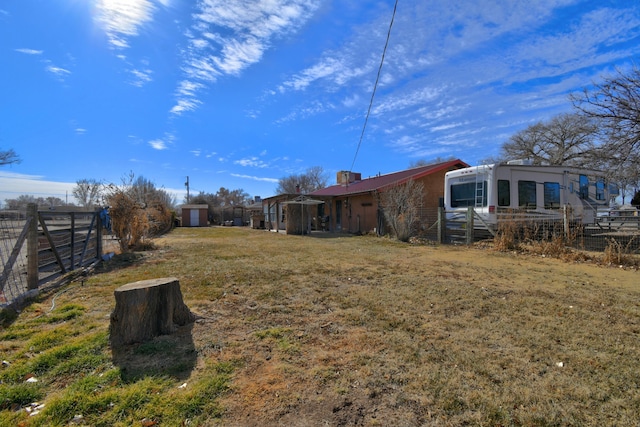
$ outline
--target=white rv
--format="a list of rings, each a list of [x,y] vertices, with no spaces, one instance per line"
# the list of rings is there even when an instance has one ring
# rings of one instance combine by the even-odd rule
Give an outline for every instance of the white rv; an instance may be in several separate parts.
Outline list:
[[[489,228],[494,229],[502,218],[514,218],[531,221],[552,220],[562,220],[566,208],[570,209],[572,220],[583,224],[591,224],[595,222],[598,209],[605,209],[609,206],[610,198],[618,194],[611,194],[614,189],[606,185],[604,173],[596,171],[564,166],[536,166],[520,161],[499,164],[475,166],[447,172],[445,176],[444,204],[448,219],[460,219],[465,217],[469,207],[473,207],[476,216],[479,220],[474,221],[475,228]]]

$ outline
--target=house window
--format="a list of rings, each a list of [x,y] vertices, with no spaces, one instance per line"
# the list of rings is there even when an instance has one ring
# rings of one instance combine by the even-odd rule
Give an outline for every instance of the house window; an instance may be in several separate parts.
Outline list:
[[[537,198],[536,193],[536,181],[518,181],[518,206],[523,209],[532,208],[536,208],[537,204],[536,202]]]
[[[507,180],[498,180],[498,206],[510,206],[510,182]]]
[[[552,182],[544,182],[544,205],[545,209],[560,209],[560,184]]]

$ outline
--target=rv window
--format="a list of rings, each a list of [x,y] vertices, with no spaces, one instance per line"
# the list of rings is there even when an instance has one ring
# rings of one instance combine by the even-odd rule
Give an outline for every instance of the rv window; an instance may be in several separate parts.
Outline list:
[[[546,182],[544,184],[544,205],[545,209],[560,209],[560,183]]]
[[[587,199],[589,196],[589,180],[587,176],[585,175],[580,175],[579,180],[580,193],[580,198],[583,199]]]
[[[600,178],[596,182],[596,200],[601,200],[599,201],[605,200],[605,184],[604,180]]]
[[[510,182],[507,180],[498,180],[498,206],[510,206]]]
[[[478,200],[478,204],[481,203],[483,207],[487,205],[486,181],[481,182],[473,182],[451,185],[450,191],[451,195],[451,208],[460,207],[476,206],[476,197]]]
[[[536,181],[518,181],[518,204],[520,208],[536,208],[537,205],[536,200]]]

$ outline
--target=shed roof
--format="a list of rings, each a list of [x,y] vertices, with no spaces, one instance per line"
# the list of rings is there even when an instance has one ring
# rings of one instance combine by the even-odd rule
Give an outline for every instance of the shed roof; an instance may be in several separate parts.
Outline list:
[[[450,161],[413,168],[397,172],[376,176],[358,181],[352,182],[347,185],[343,184],[338,184],[315,191],[309,194],[316,197],[323,196],[342,196],[383,190],[389,186],[402,184],[412,179],[418,179],[431,174],[454,167],[457,168],[469,167],[469,165],[458,159]]]
[[[182,209],[208,209],[208,205],[206,204],[186,204],[179,207]]]

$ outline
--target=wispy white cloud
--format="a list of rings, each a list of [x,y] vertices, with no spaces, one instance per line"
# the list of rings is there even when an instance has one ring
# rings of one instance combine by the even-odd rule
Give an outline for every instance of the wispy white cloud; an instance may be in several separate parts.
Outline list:
[[[97,14],[95,20],[104,30],[112,47],[120,49],[129,47],[128,38],[137,36],[142,26],[152,20],[152,15],[155,7],[152,1],[148,0],[97,0],[96,4]]]
[[[66,68],[60,67],[54,64],[50,59],[42,58],[37,61],[45,64],[45,70],[53,76],[58,80],[63,82],[67,76],[71,74],[70,70]],[[28,48],[19,48],[13,50],[26,55],[33,56],[42,56],[44,51]],[[74,60],[73,56],[67,55],[69,61],[73,62]]]
[[[40,55],[44,52],[42,50],[38,50],[26,48],[18,48],[20,49],[15,49],[16,52],[18,52],[29,55]]]
[[[173,114],[179,115],[200,105],[196,92],[205,84],[215,83],[222,76],[237,76],[248,67],[260,61],[266,50],[270,48],[274,40],[297,29],[311,17],[320,4],[320,0],[271,0],[267,1],[241,0],[230,2],[226,0],[203,0],[198,3],[193,24],[186,34],[190,39],[184,53],[183,71],[188,82],[199,85],[190,92],[176,91],[176,105],[169,111]]]
[[[274,183],[278,183],[280,179],[274,178],[261,177],[255,176],[238,174],[234,173],[231,173],[230,175],[237,178],[247,179],[255,181]]]
[[[452,129],[458,128],[461,126],[467,125],[469,123],[467,122],[458,122],[456,123],[449,123],[438,126],[435,126],[430,129],[433,132],[448,131]]]
[[[149,141],[149,144],[153,149],[158,150],[164,150],[168,148],[167,144],[164,140],[160,139],[157,139]]]
[[[265,168],[269,166],[268,163],[265,162],[254,156],[255,157],[246,158],[234,161],[233,163],[240,166],[246,167]]]
[[[76,134],[80,135],[84,135],[86,133],[86,129],[82,128],[76,128],[75,130]]]
[[[303,90],[315,82],[324,81],[328,89],[332,91],[351,83],[356,79],[361,78],[372,72],[376,66],[376,61],[373,56],[363,59],[350,56],[350,52],[344,52],[341,58],[332,57],[332,56],[321,59],[320,62],[298,73],[282,83],[278,89],[281,93],[291,89],[294,90]]]
[[[274,121],[277,124],[282,124],[284,123],[307,118],[314,116],[335,108],[334,104],[330,102],[323,102],[319,100],[314,100],[305,105],[299,106],[286,115]]]
[[[175,140],[175,136],[171,133],[165,133],[163,137],[148,141],[148,143],[153,149],[158,150],[165,150],[169,148],[169,146],[173,144]]]
[[[141,87],[153,80],[151,76],[153,73],[153,71],[149,69],[139,70],[141,69],[131,69],[129,71],[133,78],[131,81],[132,86]]]
[[[64,81],[66,77],[70,75],[71,73],[72,72],[64,68],[53,65],[50,61],[44,61],[49,65],[46,65],[45,70],[51,74],[57,79],[60,81]]]
[[[179,99],[176,104],[171,108],[170,113],[176,115],[180,115],[186,112],[195,110],[202,102],[196,99]]]

